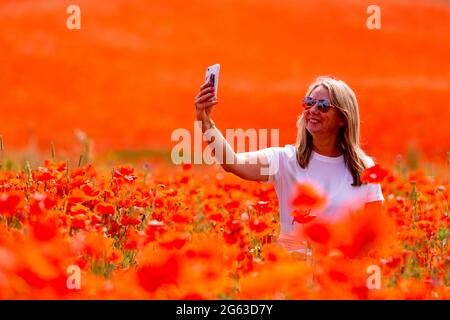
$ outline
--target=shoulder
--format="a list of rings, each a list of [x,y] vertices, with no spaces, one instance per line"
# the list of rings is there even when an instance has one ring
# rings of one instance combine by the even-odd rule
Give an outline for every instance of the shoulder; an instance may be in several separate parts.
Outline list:
[[[366,200],[365,198],[366,203],[372,202],[375,201],[384,201],[384,198],[382,190],[381,185],[380,183],[368,183],[363,185],[366,191]],[[373,158],[367,155],[363,156],[363,160],[365,163],[367,168],[373,167],[375,164],[375,162]]]
[[[294,166],[296,162],[296,149],[294,145],[286,145],[283,147],[272,147],[260,150],[265,154],[267,159],[270,166],[270,172],[275,173],[275,176],[279,176],[285,174],[286,170],[290,167]]]
[[[280,160],[286,163],[290,163],[298,161],[297,160],[296,152],[296,148],[295,146],[291,144],[288,144],[283,147],[279,147],[279,156]]]
[[[283,170],[289,163],[293,163],[296,159],[296,151],[294,145],[286,145],[283,147],[271,147],[260,150],[265,156],[268,162],[272,166],[276,166],[276,170],[280,169]]]
[[[284,153],[285,153],[287,157],[295,157],[296,155],[296,149],[295,145],[289,144],[287,144],[282,148]]]
[[[288,144],[283,147],[272,147],[264,149],[262,151],[267,154],[273,156],[281,156],[285,158],[294,157],[295,157],[296,153],[296,149],[294,145]]]

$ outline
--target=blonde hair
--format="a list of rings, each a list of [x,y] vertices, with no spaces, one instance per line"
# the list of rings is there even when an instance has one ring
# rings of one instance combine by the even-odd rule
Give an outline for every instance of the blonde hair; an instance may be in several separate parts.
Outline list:
[[[360,148],[360,121],[358,103],[354,91],[344,82],[331,77],[321,76],[316,79],[310,86],[306,95],[309,96],[314,89],[320,86],[325,87],[328,91],[330,96],[331,104],[335,106],[340,113],[346,120],[346,124],[338,130],[337,148],[343,153],[345,162],[351,173],[353,178],[352,186],[360,186],[362,183],[360,178],[362,171],[369,166],[368,157],[364,151]],[[306,128],[303,112],[297,120],[297,126],[298,130],[297,139],[295,144],[297,161],[302,168],[307,167],[313,147],[313,138]]]

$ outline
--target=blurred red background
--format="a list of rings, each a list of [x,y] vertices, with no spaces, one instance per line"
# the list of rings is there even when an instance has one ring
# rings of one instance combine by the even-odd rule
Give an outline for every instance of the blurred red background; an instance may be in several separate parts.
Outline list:
[[[1,0],[0,5],[0,37],[1,59],[0,86],[0,132],[9,151],[30,148],[33,144],[45,151],[52,140],[58,150],[70,152],[76,142],[74,131],[79,128],[94,140],[96,151],[123,150],[170,149],[175,143],[169,139],[174,128],[193,128],[194,112],[193,100],[203,80],[206,67],[214,63],[222,64],[218,97],[220,102],[212,116],[219,128],[280,128],[280,145],[294,142],[296,135],[295,121],[300,109],[299,102],[312,79],[320,75],[332,75],[346,81],[357,93],[360,104],[363,148],[370,154],[380,159],[406,152],[413,145],[426,157],[444,159],[446,150],[450,150],[449,109],[450,67],[450,1],[428,0],[392,0],[386,1],[340,0],[302,1],[287,0],[159,1],[63,1],[57,0],[9,1]],[[366,28],[367,6],[374,3],[381,7],[382,30],[370,30]],[[66,26],[66,7],[75,3],[81,7],[81,30],[68,30]]]

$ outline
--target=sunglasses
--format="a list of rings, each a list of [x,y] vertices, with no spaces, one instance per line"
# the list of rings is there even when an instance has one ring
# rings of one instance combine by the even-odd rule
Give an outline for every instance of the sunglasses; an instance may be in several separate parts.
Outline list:
[[[317,107],[320,112],[325,113],[329,111],[331,107],[334,107],[329,100],[325,99],[320,99],[318,100],[314,98],[308,96],[303,99],[303,104],[302,104],[305,110],[309,110],[312,107],[317,104]]]

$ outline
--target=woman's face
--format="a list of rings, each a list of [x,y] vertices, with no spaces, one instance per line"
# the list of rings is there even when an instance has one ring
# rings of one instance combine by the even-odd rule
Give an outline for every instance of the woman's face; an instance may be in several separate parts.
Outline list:
[[[307,110],[305,110],[304,115],[305,120],[306,128],[313,136],[318,135],[326,134],[331,135],[337,135],[340,127],[345,124],[345,120],[341,115],[340,117],[340,112],[336,108],[332,107],[325,113],[318,111],[317,104]],[[321,99],[325,99],[331,102],[330,96],[328,91],[325,87],[321,85],[316,88],[311,92],[309,96],[317,100]]]

